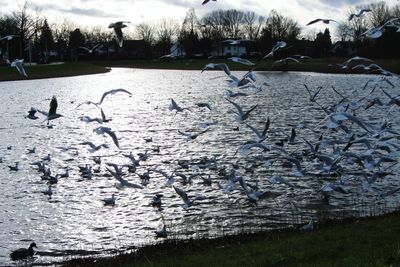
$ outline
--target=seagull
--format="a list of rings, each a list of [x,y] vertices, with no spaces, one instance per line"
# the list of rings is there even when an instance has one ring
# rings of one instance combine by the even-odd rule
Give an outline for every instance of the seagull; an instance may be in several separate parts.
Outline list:
[[[36,243],[32,242],[29,247],[28,249],[24,248],[20,248],[11,252],[10,257],[13,261],[22,260],[33,256],[34,255],[34,251],[33,248],[37,248]]]
[[[208,128],[198,133],[191,133],[183,132],[179,130],[178,129],[178,133],[180,133],[182,135],[186,136],[188,140],[193,140],[195,139],[200,135],[205,133],[210,129]]]
[[[183,108],[178,105],[175,101],[175,100],[171,98],[170,101],[171,99],[171,103],[169,107],[169,110],[176,110],[176,114],[178,112],[183,112],[185,110],[189,110],[190,112],[190,109],[188,108]]]
[[[265,121],[265,126],[262,132],[258,131],[258,130],[246,123],[244,124],[256,134],[257,138],[255,141],[258,143],[260,143],[266,139],[267,137],[267,132],[269,128],[270,124],[270,119],[268,118],[266,123]]]
[[[228,68],[227,64],[223,63],[210,63],[208,64],[203,68],[201,72],[205,71],[203,70],[212,69],[218,69],[223,70],[229,77],[231,74],[229,67]]]
[[[96,48],[97,49],[100,45],[101,44],[97,44],[93,46],[94,47],[89,48],[81,46],[77,47],[80,48],[86,51],[90,54],[92,54]]]
[[[51,100],[50,105],[49,112],[47,113],[43,111],[39,110],[36,110],[39,112],[46,116],[47,116],[47,124],[49,124],[49,121],[55,119],[56,119],[63,116],[63,115],[56,113],[58,105],[57,99],[54,95]]]
[[[84,116],[80,117],[80,120],[87,123],[96,122],[100,124],[104,123],[102,122],[104,121],[100,118],[92,118],[88,116]]]
[[[251,108],[246,112],[243,111],[242,107],[241,107],[236,103],[228,99],[225,99],[229,102],[234,105],[237,110],[235,113],[237,114],[237,121],[240,122],[241,122],[247,119],[252,111],[256,108],[257,108],[258,105],[256,105]]]
[[[21,76],[23,76],[28,77],[28,76],[25,71],[23,64],[24,59],[15,59],[11,64],[10,66],[12,67],[16,67]]]
[[[86,105],[94,105],[98,108],[99,108],[99,104],[91,101],[85,101],[83,102],[79,104],[78,104],[76,108],[79,108],[80,106],[85,104]]]
[[[363,9],[361,10],[357,13],[353,13],[349,15],[348,21],[350,21],[355,17],[359,18],[360,17],[365,13],[373,11],[370,9]]]
[[[199,102],[194,104],[199,107],[205,107],[211,111],[212,109],[210,104],[205,102]]]
[[[311,21],[307,24],[305,25],[307,26],[321,21],[322,22],[326,24],[329,24],[330,22],[334,22],[338,24],[341,24],[335,20],[331,19],[316,19],[312,21]]]
[[[20,37],[17,35],[7,35],[2,37],[1,36],[0,41],[5,40],[9,41],[13,39],[13,38]]]
[[[124,28],[128,26],[123,23],[131,23],[128,21],[117,21],[119,22],[111,23],[109,24],[108,28],[113,28],[115,33],[116,39],[120,47],[122,47],[123,43],[123,37],[122,28]]]
[[[37,111],[35,108],[31,107],[30,111],[28,111],[28,115],[24,117],[32,120],[35,120],[39,118],[35,115]]]
[[[111,174],[114,178],[116,178],[119,182],[118,186],[123,187],[128,187],[140,189],[143,189],[143,187],[137,184],[130,183],[130,182],[124,179],[117,173],[106,167],[106,168]]]
[[[288,65],[290,61],[300,64],[302,63],[302,62],[292,57],[288,57],[286,58],[285,58],[278,60],[274,62],[273,63],[271,67],[275,66],[276,64],[280,64],[284,66],[287,66]]]
[[[85,141],[85,142],[78,143],[81,145],[86,145],[90,146],[91,150],[90,151],[92,152],[97,151],[102,148],[108,148],[110,147],[106,144],[101,144],[96,146],[96,145],[89,141]]]
[[[184,201],[184,205],[182,207],[185,209],[187,209],[194,204],[194,201],[199,200],[201,200],[205,198],[202,196],[197,196],[192,200],[190,200],[186,192],[183,190],[174,186],[173,187],[175,191],[181,198]]]
[[[114,206],[115,204],[116,199],[115,194],[112,194],[111,198],[105,198],[101,200],[104,202],[104,205],[110,205]]]
[[[40,191],[45,195],[49,195],[47,196],[51,197],[53,193],[52,191],[52,187],[51,186],[53,185],[49,184],[48,187],[48,189],[46,190]]]
[[[162,229],[161,230],[157,230],[153,232],[155,233],[157,238],[166,238],[168,234],[168,233],[166,229],[166,225],[164,224]],[[208,1],[210,0],[206,0]]]
[[[246,59],[245,59],[238,57],[231,57],[227,59],[234,61],[232,62],[235,62],[240,63],[246,65],[248,65],[251,66],[256,64],[252,62]]]
[[[207,4],[210,0],[205,0],[202,2],[202,6],[203,5]],[[213,0],[211,1],[215,1],[217,0]]]
[[[311,92],[307,85],[305,83],[304,86],[306,89],[309,95],[309,98],[310,102],[316,102],[316,98],[319,94],[322,89],[322,85],[321,87],[320,85],[314,93],[311,93]]]
[[[236,93],[228,89],[226,89],[226,96],[232,98],[238,97],[241,96],[248,96],[248,94],[242,92],[238,92]]]
[[[102,105],[101,104],[106,96],[110,94],[115,94],[119,92],[121,92],[129,94],[131,97],[132,93],[124,89],[120,88],[116,89],[113,89],[104,93],[101,98],[100,103],[99,101],[98,105]]]
[[[115,133],[115,132],[112,131],[111,128],[107,127],[101,127],[103,126],[99,127],[98,127],[93,130],[95,132],[98,134],[108,134],[112,139],[115,145],[120,149],[118,139]]]
[[[272,184],[284,184],[292,188],[294,187],[293,185],[283,178],[279,176],[273,176],[267,180]]]
[[[308,224],[302,226],[301,229],[303,231],[312,231],[314,230],[314,226],[315,222],[313,218],[311,218]]]
[[[19,162],[15,162],[15,166],[8,165],[8,166],[11,172],[12,171],[18,171],[19,169],[18,165],[19,167]]]
[[[280,49],[281,49],[287,46],[287,43],[283,41],[278,41],[273,47],[269,53],[263,57],[263,59],[270,58],[271,58],[275,55],[273,54]]]

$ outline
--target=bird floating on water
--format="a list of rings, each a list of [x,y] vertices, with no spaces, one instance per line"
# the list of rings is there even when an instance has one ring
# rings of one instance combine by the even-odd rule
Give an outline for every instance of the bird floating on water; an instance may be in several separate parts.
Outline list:
[[[34,251],[33,248],[37,248],[36,243],[32,242],[29,247],[30,248],[20,248],[11,252],[10,257],[13,261],[22,260],[26,259],[33,256],[34,255]]]

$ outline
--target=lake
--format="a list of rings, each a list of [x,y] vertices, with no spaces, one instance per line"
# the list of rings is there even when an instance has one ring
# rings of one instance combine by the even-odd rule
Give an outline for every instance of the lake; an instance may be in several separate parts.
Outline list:
[[[0,262],[4,265],[10,264],[9,252],[20,247],[28,247],[31,241],[36,242],[39,252],[35,259],[37,263],[56,262],[71,257],[98,253],[102,255],[130,251],[136,247],[162,241],[154,232],[166,225],[169,238],[188,238],[213,237],[245,231],[256,231],[296,226],[306,223],[311,217],[332,216],[365,216],[386,211],[397,206],[400,194],[395,191],[399,186],[397,169],[391,161],[364,168],[348,155],[340,159],[341,173],[322,173],[317,170],[321,162],[311,156],[304,139],[316,144],[321,135],[325,145],[319,149],[325,153],[333,153],[328,141],[343,139],[348,141],[334,146],[343,149],[351,138],[339,129],[335,131],[326,128],[327,116],[317,104],[310,102],[304,83],[313,91],[323,86],[317,100],[322,106],[327,107],[341,100],[341,96],[333,91],[332,86],[347,99],[341,101],[356,110],[356,116],[369,122],[367,138],[376,145],[387,140],[392,149],[373,152],[361,143],[354,143],[349,152],[370,153],[374,162],[383,155],[398,160],[398,138],[384,140],[378,139],[391,133],[376,133],[377,129],[385,119],[391,122],[391,131],[399,130],[398,106],[373,106],[365,111],[367,102],[379,96],[386,104],[389,100],[380,87],[393,96],[398,94],[399,80],[389,79],[396,87],[381,82],[371,94],[373,83],[363,90],[366,81],[380,77],[372,75],[335,75],[308,73],[257,73],[257,84],[261,89],[248,88],[240,89],[248,95],[229,99],[244,107],[245,111],[258,104],[245,122],[261,131],[269,117],[271,122],[265,143],[275,147],[290,134],[293,126],[296,130],[295,144],[282,144],[288,155],[274,150],[263,152],[258,148],[252,148],[247,156],[240,149],[245,142],[255,138],[255,134],[243,123],[235,121],[235,106],[226,100],[227,77],[220,71],[147,70],[116,68],[105,74],[37,80],[1,82],[0,158]],[[109,172],[107,163],[122,165],[131,163],[125,155],[132,153],[135,157],[147,151],[148,158],[137,166],[136,173],[130,173],[124,168],[125,179],[144,188],[116,187],[117,180]],[[184,183],[180,176],[175,176],[174,186],[187,192],[190,199],[201,196],[190,208],[184,209],[182,200],[159,170],[169,173],[198,174],[211,179],[211,185],[206,184],[199,176],[193,176],[191,183]],[[238,182],[230,193],[225,190],[228,182],[224,173],[232,171],[244,178],[248,185],[270,193],[269,197],[252,202]],[[69,177],[60,179],[52,187],[53,195],[49,197],[41,193],[49,187],[33,163],[41,160],[50,153],[52,159],[45,164],[54,176],[69,167]],[[77,105],[87,100],[98,102],[105,91],[122,87],[131,92],[132,96],[122,93],[107,96],[100,106],[111,122],[100,124],[96,122],[87,123],[81,120],[81,116],[100,117],[100,110],[93,105]],[[30,120],[24,117],[31,107],[47,111],[53,94],[58,99],[58,112],[64,116],[50,122],[51,128],[47,127],[45,117],[39,114],[39,120]],[[328,202],[321,199],[321,186],[329,182],[340,183],[348,193],[332,192]],[[120,149],[115,146],[110,136],[96,134],[93,130],[100,126],[110,127],[118,138]],[[369,173],[387,171],[392,173],[371,183],[371,177],[354,173],[368,169]],[[99,170],[90,178],[83,178],[78,169],[88,164]],[[344,124],[360,137],[365,137],[365,130],[356,123],[346,120]],[[282,158],[291,155],[300,161],[305,174],[296,173],[295,164]],[[109,146],[93,152],[88,145],[79,144],[88,140],[97,145],[104,143]],[[162,194],[162,209],[154,208],[151,203],[155,194]],[[168,109],[173,98],[179,106],[190,108],[179,113]],[[117,197],[115,206],[104,205],[101,199],[108,198],[113,194]],[[286,179],[291,186],[270,182],[273,175]],[[199,133],[209,129],[191,141],[180,132]],[[150,179],[146,183],[138,176],[149,171]],[[210,103],[211,109],[195,106],[202,102]],[[13,166],[19,161],[19,171],[12,171],[8,166]],[[102,161],[99,165],[93,161],[98,155]],[[379,196],[393,190],[386,198]],[[371,188],[366,187],[365,181],[370,181]],[[240,77],[245,72],[233,72]],[[207,129],[203,123],[212,123]],[[268,82],[269,86],[262,86],[262,82]],[[28,153],[35,146],[35,153]]]

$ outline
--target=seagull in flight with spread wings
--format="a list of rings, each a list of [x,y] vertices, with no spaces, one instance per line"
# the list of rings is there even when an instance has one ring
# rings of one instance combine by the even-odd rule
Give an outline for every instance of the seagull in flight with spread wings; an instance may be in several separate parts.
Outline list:
[[[354,13],[350,14],[348,20],[350,21],[355,17],[359,18],[360,17],[365,13],[373,11],[370,9],[364,9],[360,10],[358,13]]]
[[[108,127],[99,126],[101,127],[94,128],[96,129],[92,130],[98,134],[107,134],[112,138],[115,145],[120,149],[118,139],[114,131],[110,130],[112,129]]]
[[[122,47],[123,43],[123,37],[122,28],[128,27],[127,26],[127,25],[123,23],[131,23],[128,21],[117,21],[119,22],[110,23],[108,27],[109,28],[113,28],[115,33],[116,39],[120,47]]]
[[[203,5],[207,4],[210,0],[205,0],[202,2],[202,6]],[[211,1],[215,1],[217,0],[213,0]]]
[[[101,104],[106,96],[111,94],[115,94],[121,92],[129,94],[130,96],[133,94],[125,89],[119,88],[117,89],[113,89],[109,91],[107,91],[103,94],[99,103],[98,104],[98,105],[102,105]]]
[[[310,21],[307,25],[306,23],[306,26],[319,22],[322,22],[326,24],[329,24],[330,22],[334,22],[338,24],[341,24],[335,20],[331,19],[319,19],[321,18]]]

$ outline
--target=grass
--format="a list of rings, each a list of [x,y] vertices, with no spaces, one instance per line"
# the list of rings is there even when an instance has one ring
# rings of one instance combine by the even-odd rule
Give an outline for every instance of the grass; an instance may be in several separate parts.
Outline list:
[[[40,79],[47,78],[62,77],[82,75],[102,73],[108,72],[110,69],[103,66],[95,65],[90,62],[79,62],[75,63],[70,62],[63,64],[37,65],[28,66],[30,64],[25,64],[25,69],[29,77],[30,78],[26,78],[20,75],[16,69],[8,66],[0,66],[0,81],[24,80],[29,79]]]
[[[111,67],[141,68],[150,69],[169,69],[192,70],[199,70],[203,69],[205,65],[211,62],[216,63],[227,63],[232,70],[240,70],[247,71],[251,67],[223,59],[194,59],[194,60],[180,59],[176,60],[133,60],[99,61],[82,61],[75,63],[69,62],[64,64],[44,65],[38,65],[30,66],[26,64],[25,67],[30,79],[34,79],[59,77],[94,74],[108,72]],[[270,60],[264,61],[257,66],[257,70],[264,71],[268,71],[272,70],[279,71],[297,71],[329,73],[362,73],[363,71],[342,70],[334,64],[343,62],[347,59],[339,58],[324,58],[322,59],[314,59],[308,60],[301,64],[291,64],[287,67],[281,67],[277,65],[271,68],[273,61]],[[20,76],[16,70],[7,66],[2,66],[0,69],[0,81],[23,80],[28,79]],[[399,60],[395,59],[382,59],[375,62],[386,69],[395,73],[400,73],[400,67]]]
[[[359,219],[348,219],[340,221],[326,221],[319,224],[315,232],[301,232],[296,229],[289,229],[282,231],[275,231],[258,234],[246,234],[209,240],[171,241],[157,245],[144,247],[134,254],[126,254],[104,259],[78,259],[68,262],[65,266],[150,266],[230,266],[353,266],[400,266],[400,212],[382,216]]]

